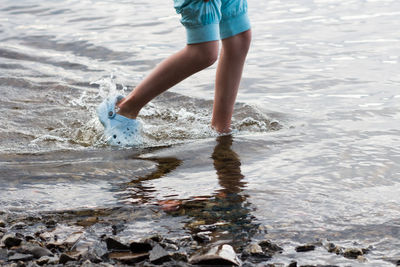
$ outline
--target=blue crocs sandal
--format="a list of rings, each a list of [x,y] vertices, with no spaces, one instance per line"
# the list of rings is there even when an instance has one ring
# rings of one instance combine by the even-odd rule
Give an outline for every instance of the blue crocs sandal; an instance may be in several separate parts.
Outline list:
[[[141,128],[140,124],[137,120],[128,118],[124,116],[117,114],[116,109],[116,104],[124,98],[120,95],[108,96],[98,107],[97,110],[97,114],[101,123],[104,127],[104,136],[106,137],[108,145],[117,146],[133,146],[141,144],[140,128]]]

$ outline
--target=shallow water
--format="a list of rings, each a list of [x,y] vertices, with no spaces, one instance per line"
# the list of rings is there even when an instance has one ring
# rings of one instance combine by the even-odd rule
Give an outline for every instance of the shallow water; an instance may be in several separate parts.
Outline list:
[[[132,220],[123,234],[145,235],[151,232],[181,234],[189,230],[185,223],[204,220],[209,224],[221,221],[230,222],[232,233],[249,233],[243,236],[218,234],[214,242],[223,240],[247,242],[260,237],[250,233],[260,225],[266,225],[267,237],[285,249],[269,261],[287,263],[295,259],[300,264],[336,264],[342,266],[393,266],[390,260],[399,259],[400,175],[400,76],[399,72],[400,38],[398,34],[400,9],[400,2],[395,0],[376,1],[372,0],[256,1],[248,0],[253,28],[253,40],[236,106],[233,126],[236,130],[232,140],[216,137],[209,127],[211,112],[215,66],[190,78],[150,103],[142,112],[145,142],[141,148],[115,149],[105,146],[101,136],[101,127],[95,115],[95,108],[109,91],[120,90],[127,94],[160,60],[184,46],[184,31],[170,3],[161,0],[145,1],[17,1],[3,0],[0,9],[0,128],[0,211],[8,216],[76,210],[150,206],[164,200],[184,200],[181,210],[187,212],[167,211],[156,221]],[[318,240],[329,240],[347,247],[371,247],[364,264],[320,249],[301,254],[294,252],[295,246]],[[216,205],[236,212],[230,213],[206,213],[207,207]]]

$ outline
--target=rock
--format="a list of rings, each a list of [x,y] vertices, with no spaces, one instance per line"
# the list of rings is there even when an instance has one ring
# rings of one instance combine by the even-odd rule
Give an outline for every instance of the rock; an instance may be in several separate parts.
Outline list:
[[[188,257],[186,253],[184,252],[176,252],[172,254],[171,257],[173,260],[178,261],[186,262],[188,261]]]
[[[117,235],[120,232],[124,230],[125,226],[126,225],[122,223],[118,223],[120,224],[112,225],[112,233],[113,235]]]
[[[161,264],[170,260],[171,258],[168,252],[158,244],[156,244],[150,252],[149,259],[151,263],[156,264]]]
[[[54,235],[48,232],[44,232],[39,234],[39,238],[43,240],[44,241],[48,241],[52,239]]]
[[[265,252],[271,255],[277,252],[282,252],[283,250],[282,248],[268,240],[265,240],[258,243],[262,248],[264,251]]]
[[[126,251],[127,252],[112,252],[108,254],[108,258],[111,259],[123,262],[124,263],[130,264],[138,262],[145,260],[149,258],[149,253],[134,253]]]
[[[343,254],[343,250],[344,250],[342,247],[338,246],[333,243],[329,243],[325,245],[324,245],[328,252],[338,254],[336,255]]]
[[[307,245],[298,246],[295,248],[296,252],[306,252],[315,250],[315,245],[309,244],[305,244]]]
[[[9,257],[8,260],[11,261],[28,261],[33,259],[33,255],[28,254],[16,253],[15,254]]]
[[[0,227],[2,228],[6,227],[6,225],[4,221],[0,220]]]
[[[45,222],[46,227],[49,228],[55,228],[57,224],[57,222],[53,220],[49,220]]]
[[[362,255],[364,254],[362,250],[357,248],[347,248],[349,249],[345,249],[343,253],[343,256],[350,259],[357,259],[357,257]]]
[[[0,261],[3,260],[7,260],[7,256],[8,254],[6,249],[0,249]]]
[[[46,264],[50,261],[50,257],[46,256],[42,256],[44,257],[40,257],[38,260],[34,261],[39,265],[42,265]]]
[[[253,243],[251,244],[249,244],[245,249],[246,252],[251,255],[263,254],[263,250],[261,246],[259,244]]]
[[[79,231],[80,232],[75,232],[73,233],[65,239],[62,243],[66,245],[67,247],[71,247],[75,245],[82,237],[83,236],[83,232]]]
[[[160,243],[163,239],[163,237],[161,236],[162,235],[156,234],[147,239],[153,240],[152,241]],[[168,240],[168,242],[173,243],[173,242],[172,240]]]
[[[201,225],[197,228],[201,231],[211,231],[216,230],[217,226],[216,228],[216,225],[212,224],[213,225]]]
[[[91,226],[96,223],[98,222],[98,217],[90,217],[88,218],[87,218],[83,220],[81,220],[77,222],[77,225],[86,227]]]
[[[130,245],[130,250],[133,252],[138,253],[149,252],[152,248],[151,244],[147,242],[132,242]]]
[[[1,240],[6,247],[9,248],[11,247],[20,245],[22,241],[22,239],[18,238],[11,234],[7,234],[3,236],[2,240]]]
[[[201,255],[197,255],[190,258],[189,262],[190,264],[209,265],[233,265],[240,266],[241,262],[237,256],[232,246],[225,244],[217,246],[216,246],[212,248],[205,254]]]
[[[17,251],[21,253],[34,255],[33,256],[37,259],[44,256],[53,256],[52,252],[46,248],[41,247],[37,245],[29,244],[28,242],[28,244],[21,246]]]
[[[60,256],[59,260],[59,264],[64,264],[70,261],[76,261],[76,259],[64,253],[63,252]]]
[[[29,241],[36,240],[34,239],[36,238],[31,235],[27,235],[26,237],[25,235],[25,240],[28,241]]]
[[[212,233],[213,232],[207,231],[205,232],[200,232],[194,235],[193,234],[193,239],[198,242],[200,243],[204,243],[209,242],[213,239],[208,235]]]
[[[116,251],[128,251],[130,249],[127,245],[123,244],[119,241],[115,239],[108,237],[105,241],[107,245],[107,249],[109,250]]]
[[[362,263],[364,263],[368,261],[367,258],[361,255],[357,257],[357,260]]]
[[[292,261],[287,267],[297,267],[297,262],[296,261]]]
[[[165,249],[167,250],[178,251],[179,249],[180,248],[176,245],[171,243],[165,243],[167,244],[163,244],[165,245]]]
[[[22,222],[18,222],[14,224],[10,227],[10,229],[15,230],[20,230],[25,228],[26,226],[26,224]]]

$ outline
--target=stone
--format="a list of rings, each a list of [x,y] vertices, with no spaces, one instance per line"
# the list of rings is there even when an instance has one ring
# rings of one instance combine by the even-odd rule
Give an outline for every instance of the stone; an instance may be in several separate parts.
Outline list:
[[[152,248],[151,244],[150,244],[147,242],[134,242],[130,243],[130,250],[133,252],[138,253],[149,252]]]
[[[145,252],[146,253],[134,253],[127,251],[123,252],[112,252],[108,253],[108,258],[114,260],[120,261],[124,263],[130,264],[139,262],[145,260],[149,258],[149,253]]]
[[[7,234],[3,236],[2,240],[1,240],[4,245],[8,248],[21,245],[22,239],[18,238],[11,234]]]
[[[315,250],[315,245],[309,244],[305,244],[307,245],[298,246],[295,248],[296,252],[307,252]]]
[[[324,245],[328,252],[338,254],[336,255],[343,254],[343,250],[344,250],[342,247],[338,246],[333,243],[328,243]]]
[[[237,256],[232,246],[231,246],[227,244],[223,244],[218,246],[213,247],[205,254],[200,255],[196,255],[190,258],[189,261],[190,264],[207,265],[231,265],[240,266],[241,262]]]
[[[7,260],[7,258],[8,254],[6,249],[1,249],[0,247],[0,260]]]
[[[75,245],[82,237],[83,236],[83,232],[79,231],[80,232],[75,232],[68,236],[63,242],[63,244],[67,246],[67,247],[71,247]]]
[[[287,267],[297,267],[297,262],[296,261],[292,261]]]
[[[273,254],[277,252],[282,252],[283,250],[282,248],[268,240],[265,240],[258,243],[266,253]]]
[[[149,257],[150,262],[156,264],[161,264],[165,262],[170,261],[171,258],[168,252],[158,244],[156,244],[150,252]]]
[[[53,256],[52,252],[46,248],[31,244],[28,243],[28,244],[21,246],[17,251],[25,254],[29,254],[33,255],[36,259],[40,258],[44,256]]]
[[[125,226],[125,224],[121,223],[113,225],[112,226],[112,233],[113,235],[117,235],[120,232],[124,230]]]
[[[126,245],[121,243],[121,242],[113,238],[108,237],[105,241],[107,245],[107,249],[109,250],[118,251],[126,251],[130,250],[129,246]]]
[[[50,257],[46,256],[42,256],[44,257],[41,257],[37,260],[35,261],[37,264],[41,266],[42,265],[46,264],[50,261]]]
[[[48,232],[44,232],[39,234],[39,238],[43,240],[44,241],[48,241],[52,239],[54,235]]]
[[[249,244],[245,249],[248,254],[254,255],[263,254],[263,250],[261,246],[259,244],[253,243],[251,244]]]
[[[68,255],[64,253],[62,253],[59,258],[59,264],[64,264],[70,261],[76,261],[76,259],[75,258]]]
[[[193,234],[193,239],[198,242],[200,243],[204,243],[209,242],[213,239],[208,235],[212,233],[209,231],[206,232],[200,232],[194,235]]]
[[[173,260],[178,261],[186,262],[188,261],[188,257],[186,253],[184,252],[176,252],[172,254],[171,257]]]
[[[343,256],[346,258],[353,259],[357,259],[357,257],[362,255],[364,254],[362,250],[357,248],[348,248],[343,251]]]
[[[4,221],[0,220],[0,227],[2,228],[6,227],[6,225]]]
[[[15,254],[9,257],[8,260],[11,261],[28,261],[33,259],[33,255],[28,254],[16,253]]]
[[[15,230],[20,230],[25,228],[26,226],[26,224],[22,222],[18,222],[14,224],[9,228]]]
[[[77,225],[86,227],[91,226],[96,223],[98,222],[98,217],[89,217],[87,218],[86,218],[77,222]]]

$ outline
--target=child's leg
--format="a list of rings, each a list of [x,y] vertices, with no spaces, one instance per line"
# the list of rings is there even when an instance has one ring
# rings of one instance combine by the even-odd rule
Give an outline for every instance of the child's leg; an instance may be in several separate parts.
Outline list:
[[[191,75],[213,64],[218,59],[218,40],[204,43],[187,45],[185,48],[166,59],[162,62],[125,98],[118,104],[119,110],[119,114],[133,119],[137,117],[142,107],[145,105],[155,97]]]
[[[251,41],[251,30],[248,30],[239,34],[222,40],[222,48],[217,69],[216,77],[214,101],[212,121],[211,123],[217,132],[224,133],[230,132],[232,114],[242,74],[244,64]]]

